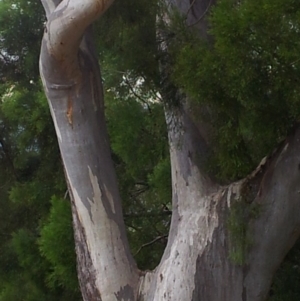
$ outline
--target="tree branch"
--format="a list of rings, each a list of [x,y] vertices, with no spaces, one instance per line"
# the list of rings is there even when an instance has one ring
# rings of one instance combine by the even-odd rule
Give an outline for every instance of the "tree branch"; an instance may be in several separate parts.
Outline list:
[[[51,54],[60,59],[64,62],[67,61],[67,63],[73,62],[75,56],[77,52],[73,50],[78,48],[83,35],[87,27],[102,15],[109,7],[113,2],[113,0],[65,0],[61,1],[57,0],[48,1],[42,0],[47,16],[48,21],[46,25],[45,34],[48,46],[51,50]]]
[[[41,0],[43,6],[46,14],[46,15],[47,20],[49,16],[56,8],[62,0]]]
[[[260,208],[257,215],[249,225],[248,232],[252,242],[247,259],[247,264],[250,266],[245,275],[245,287],[247,287],[248,299],[256,299],[251,294],[259,293],[263,296],[267,294],[274,272],[277,268],[289,250],[294,244],[300,234],[300,173],[299,169],[300,155],[300,127],[297,128],[294,134],[290,135],[274,153],[268,159],[263,161],[261,168],[262,173],[254,172],[255,178],[247,186],[251,189],[255,188],[254,200],[251,205]],[[256,177],[259,181],[254,181]]]
[[[192,27],[199,23],[205,16],[208,12],[212,4],[212,0],[210,0],[206,9],[200,17],[193,23],[189,25],[188,26],[188,27]]]

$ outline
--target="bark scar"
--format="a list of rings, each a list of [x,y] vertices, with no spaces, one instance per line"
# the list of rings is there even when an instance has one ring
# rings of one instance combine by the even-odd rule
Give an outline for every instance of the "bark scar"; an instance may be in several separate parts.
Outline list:
[[[68,121],[68,122],[71,126],[73,129],[73,105],[71,97],[70,96],[68,97],[67,110],[66,114]]]

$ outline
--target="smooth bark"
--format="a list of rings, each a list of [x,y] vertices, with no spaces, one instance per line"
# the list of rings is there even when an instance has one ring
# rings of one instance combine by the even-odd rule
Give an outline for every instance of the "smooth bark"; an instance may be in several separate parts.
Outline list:
[[[168,128],[172,170],[173,212],[168,244],[158,267],[154,271],[142,273],[138,270],[130,252],[126,236],[115,172],[111,158],[104,116],[103,93],[100,73],[91,33],[91,23],[104,13],[113,1],[89,0],[42,0],[47,17],[47,22],[41,48],[40,71],[55,126],[71,197],[79,277],[82,294],[85,301],[99,300],[192,301],[206,300],[211,301],[263,301],[267,294],[275,271],[288,251],[300,234],[300,169],[300,129],[295,131],[270,158],[265,159],[257,169],[245,179],[227,186],[220,186],[205,175],[203,167],[207,146],[201,135],[203,129],[193,121],[187,101],[174,86],[170,95],[168,76],[162,68],[164,80],[162,91],[163,98],[172,98],[165,107]],[[249,238],[251,242],[242,249],[244,260],[239,265],[230,259],[235,243],[227,224],[233,209],[240,205],[246,214],[243,222],[246,230],[242,239]],[[187,26],[198,26],[201,36],[207,35],[207,25],[203,18],[214,1],[174,1],[173,4],[183,13],[187,15]],[[256,215],[251,215],[251,208],[258,209]]]
[[[136,266],[130,253],[126,236],[115,172],[110,154],[108,139],[104,118],[102,83],[97,59],[92,41],[90,23],[103,13],[110,1],[72,1],[63,1],[58,5],[49,1],[44,1],[52,10],[48,9],[48,18],[42,43],[40,62],[40,70],[56,130],[70,193],[72,197],[73,215],[80,284],[84,300],[132,300],[136,294],[138,276]]]

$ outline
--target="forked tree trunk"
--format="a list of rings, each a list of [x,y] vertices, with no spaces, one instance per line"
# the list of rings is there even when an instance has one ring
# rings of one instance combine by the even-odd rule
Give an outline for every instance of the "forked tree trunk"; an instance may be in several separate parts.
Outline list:
[[[300,233],[300,129],[296,130],[273,155],[244,180],[222,187],[214,183],[202,172],[202,160],[206,147],[197,127],[191,118],[186,104],[166,107],[166,117],[168,125],[172,170],[173,200],[173,213],[167,248],[159,265],[153,272],[139,272],[128,247],[114,167],[111,159],[105,122],[101,77],[92,41],[90,25],[108,8],[112,1],[102,0],[42,0],[47,16],[47,22],[41,48],[40,71],[56,130],[71,196],[80,287],[85,301],[103,300],[188,301],[263,301],[268,292],[274,272]],[[188,1],[174,1],[175,5],[189,14],[188,22],[201,24],[202,16],[213,1],[192,1],[194,6],[192,10]],[[238,235],[230,228],[230,223],[243,231]],[[205,23],[199,27],[205,32]]]

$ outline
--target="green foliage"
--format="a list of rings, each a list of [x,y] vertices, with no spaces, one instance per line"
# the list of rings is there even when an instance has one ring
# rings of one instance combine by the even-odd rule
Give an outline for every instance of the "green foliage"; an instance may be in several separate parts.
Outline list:
[[[229,0],[221,0],[210,15],[211,33],[214,43],[208,44],[195,37],[186,35],[186,39],[174,39],[174,80],[198,103],[208,108],[210,113],[205,118],[213,122],[214,128],[214,146],[215,150],[212,161],[217,167],[216,171],[221,179],[230,180],[243,177],[257,164],[262,157],[270,152],[276,143],[281,140],[299,119],[299,87],[297,83],[299,76],[300,68],[298,56],[300,46],[299,41],[299,3],[292,0],[288,1],[277,0],[251,1],[246,0],[238,2]]]
[[[105,85],[110,88],[113,87],[118,91],[128,91],[128,85],[124,85],[124,76],[129,77],[135,83],[139,80],[143,80],[142,88],[144,94],[148,94],[151,89],[153,90],[159,83],[158,55],[157,51],[156,30],[156,20],[158,9],[158,0],[142,0],[138,1],[134,0],[123,1],[117,0],[113,5],[95,26],[96,38],[100,54],[100,60],[102,68]]]
[[[170,177],[171,179],[170,172],[171,170],[170,161],[168,157],[166,157],[166,158],[162,160],[154,167],[153,172],[153,173],[149,175],[148,180],[149,178],[149,184],[153,189],[154,193],[163,201],[163,204],[168,205],[170,206],[171,194],[171,190],[172,192]]]
[[[38,249],[34,239],[36,239],[33,233],[25,229],[21,229],[14,233],[11,241],[12,247],[18,259],[18,261],[21,267],[25,269],[25,270],[31,268],[36,271],[37,277],[38,275],[40,262],[38,260],[37,262],[38,254]]]
[[[44,224],[40,232],[41,236],[38,241],[41,254],[48,260],[52,267],[52,271],[47,278],[49,286],[54,287],[57,285],[64,287],[72,291],[78,289],[78,284],[75,261],[76,263],[74,248],[74,244],[70,203],[66,200],[54,197],[50,200],[52,205],[48,219]]]
[[[0,223],[1,244],[0,249],[0,301],[18,300],[27,301],[44,300],[48,301],[61,300],[80,300],[77,282],[70,288],[64,287],[57,283],[51,286],[47,280],[53,272],[54,267],[42,254],[38,243],[41,230],[48,221],[47,217],[51,206],[50,200],[53,195],[63,195],[66,189],[64,181],[56,139],[47,104],[38,84],[29,88],[19,84],[13,86],[5,85],[2,90],[0,109],[0,159],[1,163],[0,209],[1,218]],[[65,240],[57,250],[65,248],[74,253],[71,241]],[[72,263],[68,262],[70,269],[75,269],[75,259]],[[71,227],[65,229],[72,236]]]
[[[150,269],[155,267],[160,259],[166,243],[166,235],[168,231],[170,214],[164,211],[164,207],[170,205],[171,199],[170,167],[167,143],[167,135],[162,106],[158,103],[145,102],[130,94],[121,99],[119,92],[111,90],[106,99],[106,113],[113,156],[116,167],[120,190],[123,201],[123,207],[130,245],[140,268]],[[145,245],[156,239],[158,240],[148,246]],[[137,93],[141,92],[137,89]]]
[[[166,243],[164,236],[168,230],[169,216],[163,212],[163,204],[169,204],[171,200],[170,177],[166,128],[161,104],[155,102],[158,98],[155,87],[158,81],[158,67],[155,25],[156,1],[143,2],[130,1],[126,4],[118,2],[101,22],[99,32],[105,32],[105,37],[99,39],[103,61],[102,65],[106,95],[106,113],[113,155],[116,166],[119,182],[130,245],[140,268],[154,268],[159,261]],[[163,237],[147,247],[141,247],[158,237]]]
[[[50,299],[49,296],[45,295],[41,290],[34,285],[34,283],[25,277],[20,277],[19,279],[17,276],[13,283],[9,283],[0,293],[0,300],[3,301],[7,301],[24,300],[24,298],[29,301],[36,301],[41,300],[42,297],[44,299],[42,300],[51,301],[55,299]],[[24,285],[24,281],[26,281],[26,285]]]
[[[38,63],[40,43],[43,30],[44,15],[40,1],[13,0],[0,0],[0,50],[0,83],[7,82],[14,82],[16,81],[21,82],[28,87],[30,80],[36,81],[39,75],[38,70]]]

